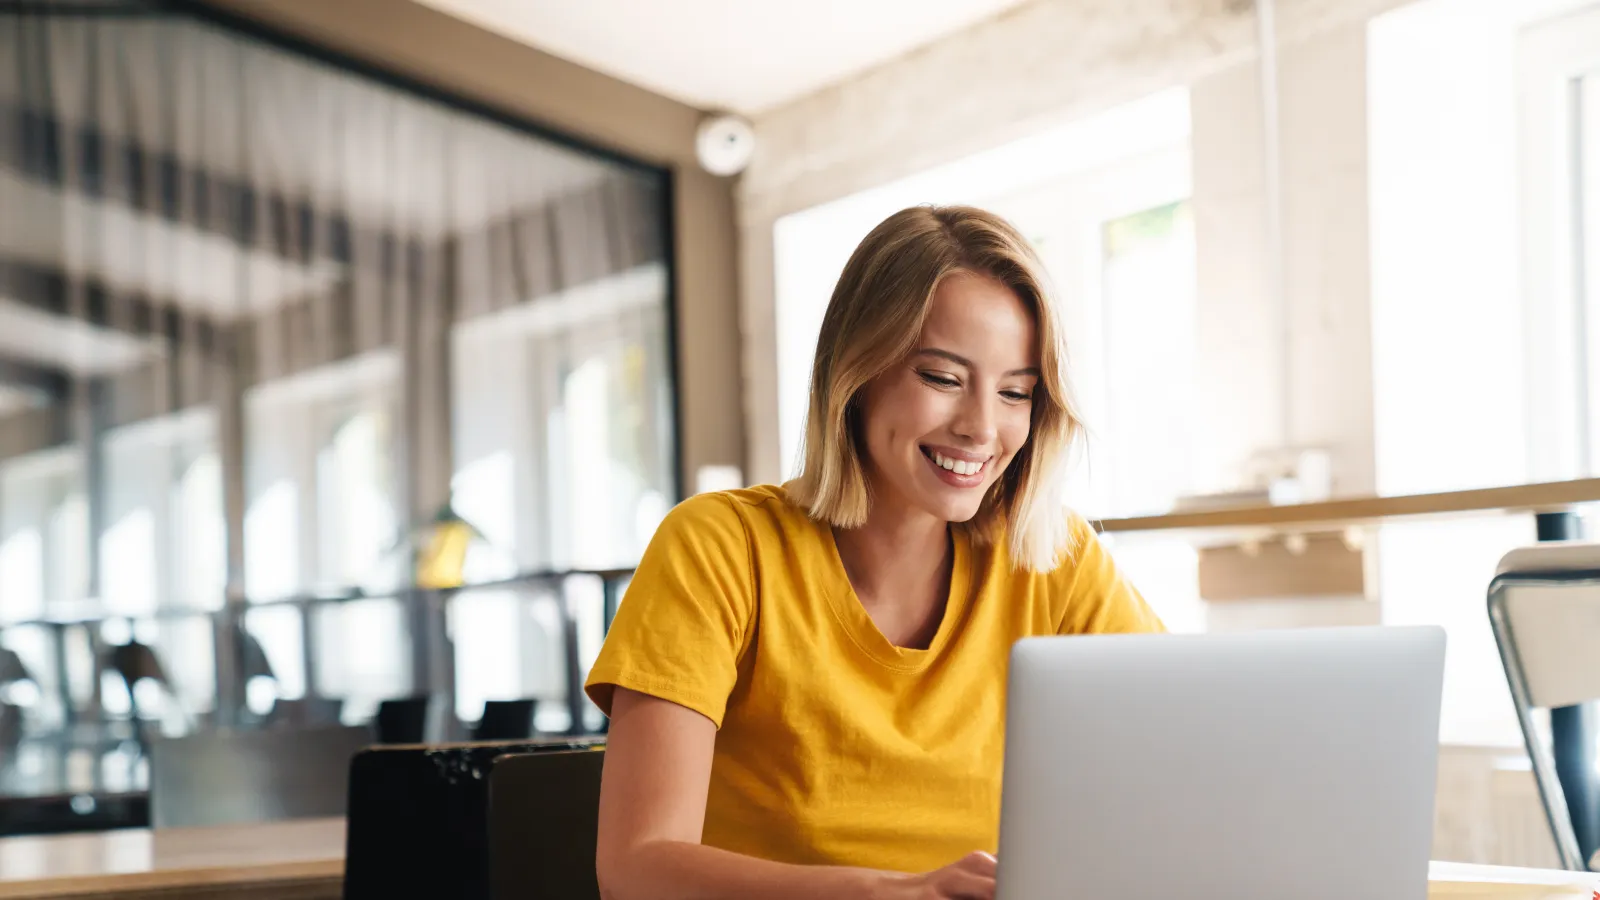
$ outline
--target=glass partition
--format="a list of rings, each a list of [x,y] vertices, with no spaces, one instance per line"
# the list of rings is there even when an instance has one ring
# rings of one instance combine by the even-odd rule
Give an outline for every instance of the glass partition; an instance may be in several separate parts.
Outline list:
[[[563,634],[544,613],[485,597],[442,617],[412,591],[422,557],[438,563],[435,528],[463,522],[475,537],[453,567],[455,583],[504,580],[533,569],[629,567],[677,494],[667,173],[394,79],[386,80],[158,3],[32,4],[0,11],[0,267],[0,645],[23,669],[0,668],[0,715],[22,718],[26,737],[69,749],[87,733],[128,738],[133,719],[167,732],[261,721],[279,701],[341,700],[346,721],[364,720],[382,700],[424,693],[455,699],[450,638],[475,648],[459,679],[463,698],[566,697]],[[7,792],[29,780],[5,773]]]

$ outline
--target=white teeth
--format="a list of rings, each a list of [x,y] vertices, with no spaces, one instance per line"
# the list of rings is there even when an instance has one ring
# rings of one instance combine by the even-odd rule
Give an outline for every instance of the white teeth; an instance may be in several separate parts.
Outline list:
[[[984,463],[974,461],[970,462],[946,458],[935,451],[931,451],[932,458],[938,466],[961,475],[970,475],[977,474],[983,467]]]

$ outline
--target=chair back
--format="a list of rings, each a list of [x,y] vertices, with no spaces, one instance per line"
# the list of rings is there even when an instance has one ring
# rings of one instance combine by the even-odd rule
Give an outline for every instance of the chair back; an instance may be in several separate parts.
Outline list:
[[[381,701],[373,721],[376,744],[420,744],[424,739],[432,698],[425,696],[405,698],[396,698]]]
[[[170,689],[171,683],[155,651],[146,644],[130,639],[127,643],[113,646],[108,650],[108,665],[124,682],[131,694],[136,683],[147,678],[154,680],[163,687]]]
[[[262,644],[249,630],[241,627],[238,631],[242,670],[246,682],[258,677],[268,678],[275,682],[279,681]]]
[[[566,900],[600,900],[595,864],[599,797],[604,755],[603,746],[594,749],[511,756],[501,759],[490,775],[489,823],[491,900],[513,900],[517,898],[562,898]]]
[[[24,728],[25,722],[22,708],[4,701],[0,699],[0,752],[0,757],[10,756],[12,751],[20,744],[24,735]]]
[[[1600,779],[1594,771],[1596,714],[1593,701],[1600,699],[1600,543],[1554,542],[1515,550],[1503,557],[1488,591],[1489,616],[1541,796],[1564,868],[1585,872],[1600,845]],[[1551,726],[1548,735],[1539,727],[1534,712],[1548,709]]]
[[[513,700],[492,700],[486,701],[482,715],[472,730],[472,740],[477,741],[498,741],[527,739],[533,735],[533,718],[537,703],[535,699],[517,699]]]
[[[20,656],[14,650],[4,647],[0,647],[0,686],[19,681],[35,681]]]
[[[341,721],[343,703],[340,699],[309,695],[292,699],[278,698],[265,718],[265,726],[274,728],[283,727],[300,728],[338,725]]]

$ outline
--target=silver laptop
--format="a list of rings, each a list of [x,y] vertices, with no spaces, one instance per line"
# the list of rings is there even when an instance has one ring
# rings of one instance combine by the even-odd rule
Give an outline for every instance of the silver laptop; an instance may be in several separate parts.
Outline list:
[[[1025,639],[1014,647],[1010,668],[998,886],[999,900],[1171,900],[1350,900],[1424,900],[1431,845],[1445,636],[1437,627],[1313,629],[1218,635],[1141,635]]]

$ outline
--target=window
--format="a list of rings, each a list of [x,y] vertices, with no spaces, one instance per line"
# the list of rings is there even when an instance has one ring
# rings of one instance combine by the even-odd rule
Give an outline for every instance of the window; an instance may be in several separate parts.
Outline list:
[[[1091,464],[1107,469],[1111,508],[1122,514],[1159,513],[1170,510],[1177,499],[1193,490],[1190,458],[1193,436],[1196,330],[1195,241],[1190,203],[1179,201],[1113,219],[1102,226],[1103,258],[1101,295],[1106,404],[1103,413],[1104,428]]]
[[[79,604],[86,600],[89,574],[89,549],[90,541],[87,498],[82,490],[71,490],[56,503],[48,514],[47,571],[48,595],[56,605]]]
[[[297,492],[294,481],[282,477],[258,493],[249,503],[245,523],[245,590],[248,598],[262,600],[275,599],[293,595],[299,589],[301,580],[299,558]]]
[[[0,621],[22,621],[37,618],[45,612],[43,544],[39,528],[27,527],[12,532],[0,542],[0,573],[5,573],[0,585]]]
[[[183,606],[194,609],[217,609],[223,604],[226,584],[226,528],[224,519],[220,462],[214,452],[207,452],[197,458],[186,467],[173,490],[173,525],[172,566],[175,594]]]
[[[1586,72],[1600,65],[1600,17],[1592,12],[1551,19],[1565,4],[1511,0],[1432,0],[1407,5],[1373,19],[1368,32],[1368,106],[1375,457],[1378,493],[1396,495],[1572,478],[1593,470],[1593,452],[1584,453],[1581,420],[1594,409],[1580,398],[1595,376],[1581,365],[1594,343],[1579,340],[1579,238],[1583,196],[1576,179],[1586,159],[1575,142],[1585,127]],[[1535,540],[1532,517],[1496,515],[1451,520],[1391,523],[1376,530],[1377,584],[1385,624],[1442,624],[1449,636],[1440,738],[1447,743],[1517,747],[1522,741],[1484,607],[1486,588],[1501,555]]]
[[[469,545],[464,562],[463,578],[468,583],[478,583],[508,578],[516,574],[518,568],[514,552],[517,545],[515,497],[516,469],[514,454],[507,448],[461,466],[452,480],[452,503],[456,513],[478,530],[482,538]]]
[[[1600,471],[1600,75],[1600,11],[1591,9],[1532,25],[1518,36],[1517,99],[1520,111],[1519,183],[1521,192],[1523,298],[1529,418],[1528,449],[1532,479],[1540,481],[1584,477]]]
[[[458,322],[453,335],[453,449],[457,467],[452,483],[452,507],[484,535],[469,546],[463,575],[469,584],[509,576],[519,570],[627,567],[635,563],[675,496],[669,367],[665,351],[667,272],[661,265],[649,262],[603,278],[576,290],[538,297]],[[450,605],[451,633],[456,643],[457,700],[462,716],[472,718],[487,698],[537,697],[546,700],[541,727],[555,727],[564,693],[564,644],[557,611],[560,596],[523,591],[463,591]],[[597,607],[585,607],[585,624],[601,622]]]
[[[317,456],[318,537],[322,551],[320,573],[323,582],[331,586],[382,584],[381,590],[392,584],[394,574],[381,571],[383,561],[393,558],[398,539],[391,460],[390,418],[386,410],[369,408],[348,417],[335,428]]]
[[[155,611],[157,591],[155,561],[157,557],[155,518],[150,508],[141,506],[125,513],[105,531],[100,540],[100,563],[103,574],[102,600],[107,610],[115,614],[139,615]]]

